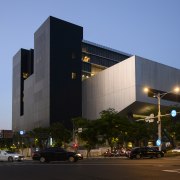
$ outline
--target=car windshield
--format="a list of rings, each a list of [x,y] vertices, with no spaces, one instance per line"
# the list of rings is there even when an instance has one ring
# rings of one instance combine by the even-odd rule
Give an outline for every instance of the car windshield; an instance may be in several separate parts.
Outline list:
[[[149,147],[149,149],[156,150],[154,151],[159,150],[155,147]]]
[[[15,152],[11,151],[6,151],[6,153],[11,154],[15,154]]]
[[[60,148],[56,147],[58,148],[54,147],[49,147],[51,148],[46,148],[45,151],[52,152],[66,152],[64,149]]]

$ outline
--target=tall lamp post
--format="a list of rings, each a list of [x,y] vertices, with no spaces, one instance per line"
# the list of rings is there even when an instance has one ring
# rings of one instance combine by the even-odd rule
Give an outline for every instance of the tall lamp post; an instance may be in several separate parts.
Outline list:
[[[161,136],[161,114],[160,103],[161,97],[160,93],[157,94],[158,104],[158,139],[160,142],[159,148],[160,152],[162,148],[160,147],[162,147],[161,144],[162,146],[161,141],[162,137]]]
[[[156,97],[158,101],[158,114],[157,118],[158,116],[158,122],[157,120],[158,126],[158,140],[160,143],[159,148],[160,152],[162,148],[162,142],[161,144],[162,137],[161,122],[161,98],[165,96],[165,95],[169,93],[176,92],[176,93],[180,91],[180,89],[177,87],[172,91],[164,93],[161,93],[157,92],[159,93],[155,93],[151,92],[155,95],[152,97]],[[149,92],[150,91],[149,88],[144,88],[145,93],[146,92]]]

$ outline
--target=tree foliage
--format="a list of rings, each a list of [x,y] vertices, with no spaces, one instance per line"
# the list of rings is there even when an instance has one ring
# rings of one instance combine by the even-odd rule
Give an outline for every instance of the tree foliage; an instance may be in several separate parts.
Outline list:
[[[71,141],[73,136],[72,132],[81,139],[84,143],[83,143],[87,149],[88,153],[95,147],[100,144],[107,142],[111,148],[111,149],[115,146],[121,146],[126,145],[127,142],[133,142],[134,146],[147,145],[148,141],[154,141],[154,146],[158,136],[158,127],[156,117],[153,123],[148,123],[144,121],[139,122],[133,121],[129,121],[129,119],[125,117],[121,117],[118,112],[111,108],[102,111],[99,118],[95,120],[90,120],[80,117],[72,119],[73,131],[68,130],[60,123],[56,123],[47,128],[40,127],[28,132],[22,136],[18,132],[14,133],[13,143],[17,145],[22,147],[22,145],[28,147],[33,146],[43,148],[47,146],[48,141],[51,136],[55,142],[54,146],[62,146]],[[167,141],[171,142],[172,147],[176,145],[177,141],[180,141],[180,108],[176,107],[170,107],[167,109],[161,111],[161,114],[169,114],[166,116],[161,117],[162,129],[162,141],[167,142]],[[178,113],[176,117],[173,117],[169,115],[172,109],[175,109]],[[9,145],[2,138],[1,143],[2,146]],[[78,132],[78,128],[82,128],[82,133]],[[158,112],[150,112],[156,114]]]
[[[104,139],[108,141],[108,143],[112,149],[115,143],[118,143],[114,140],[117,139],[117,141],[119,141],[121,136],[124,136],[126,131],[127,134],[130,122],[125,118],[120,117],[118,113],[118,112],[111,108],[110,108],[106,110],[105,110],[100,113],[100,118],[98,120],[101,126],[100,130],[100,134],[103,135]]]
[[[61,123],[55,123],[51,125],[50,128],[50,136],[54,139],[55,143],[55,146],[61,146],[66,144],[64,143],[68,143],[70,140],[71,136],[71,132],[64,127]]]

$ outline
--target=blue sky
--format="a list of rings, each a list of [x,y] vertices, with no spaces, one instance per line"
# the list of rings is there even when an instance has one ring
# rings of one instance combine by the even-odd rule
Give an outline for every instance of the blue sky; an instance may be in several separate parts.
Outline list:
[[[180,69],[180,60],[179,56],[180,50],[180,0],[32,0],[28,1],[22,0],[0,0],[0,83],[0,129],[11,129],[12,123],[12,59],[15,53],[21,48],[29,49],[34,47],[34,33],[37,29],[50,15],[70,22],[82,26],[84,29],[84,39],[106,46],[135,55],[137,55]]]

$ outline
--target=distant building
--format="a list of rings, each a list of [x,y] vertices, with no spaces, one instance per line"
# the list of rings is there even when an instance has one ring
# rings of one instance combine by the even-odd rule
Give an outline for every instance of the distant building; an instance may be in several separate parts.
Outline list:
[[[146,111],[146,107],[155,107],[156,100],[142,93],[143,86],[148,85],[154,92],[158,91],[165,92],[169,91],[173,87],[180,84],[180,70],[170,67],[148,60],[96,44],[83,39],[83,28],[74,24],[52,17],[49,17],[34,34],[34,50],[20,49],[13,58],[13,97],[12,128],[14,131],[25,130],[30,130],[36,127],[47,127],[56,122],[62,122],[67,128],[72,128],[71,119],[80,116],[90,119],[95,119],[99,116],[99,112],[108,108],[114,108],[121,113],[127,114],[130,113],[142,113]],[[166,106],[179,104],[179,96],[172,95],[168,101],[162,99],[162,105]]]
[[[0,139],[12,139],[13,137],[13,131],[11,130],[0,130]]]

